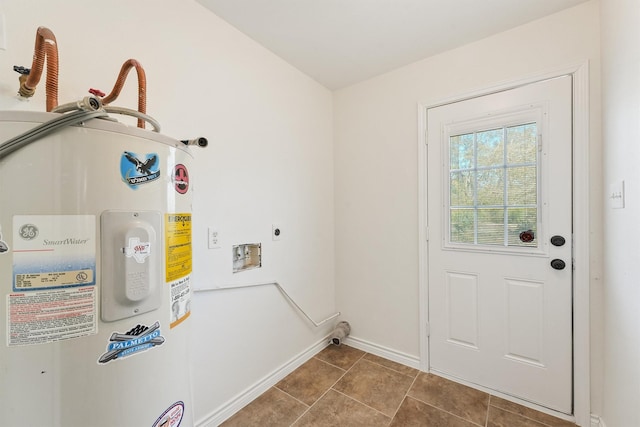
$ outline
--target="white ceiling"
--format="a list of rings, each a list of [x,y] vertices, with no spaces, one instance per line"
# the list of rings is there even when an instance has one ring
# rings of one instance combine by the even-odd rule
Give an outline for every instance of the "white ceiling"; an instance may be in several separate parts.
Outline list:
[[[430,56],[515,27],[588,0],[196,0],[217,15],[306,74],[330,89],[338,89]]]

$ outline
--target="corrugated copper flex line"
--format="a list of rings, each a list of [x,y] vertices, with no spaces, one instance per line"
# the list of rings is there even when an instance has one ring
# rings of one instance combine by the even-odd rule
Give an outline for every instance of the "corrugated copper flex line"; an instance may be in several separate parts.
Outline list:
[[[19,94],[24,97],[31,97],[35,92],[36,87],[40,80],[46,59],[47,68],[46,75],[46,111],[50,111],[58,105],[58,55],[57,42],[55,36],[51,30],[45,27],[38,27],[36,34],[36,38],[32,66],[29,74],[20,77],[20,85]]]
[[[137,73],[138,81],[138,111],[143,114],[146,114],[146,74],[141,64],[136,59],[129,59],[123,64],[113,89],[110,94],[103,98],[102,102],[107,105],[114,101],[120,93],[123,87],[129,72],[131,68],[135,68]],[[145,128],[145,121],[141,119],[138,119],[138,128]]]

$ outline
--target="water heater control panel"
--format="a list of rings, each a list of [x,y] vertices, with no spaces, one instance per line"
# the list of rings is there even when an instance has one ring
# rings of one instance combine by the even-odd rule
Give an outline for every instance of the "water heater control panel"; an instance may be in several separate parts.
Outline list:
[[[158,309],[162,301],[162,243],[162,216],[160,212],[152,211],[104,211],[101,216],[101,319],[106,322],[122,319]]]

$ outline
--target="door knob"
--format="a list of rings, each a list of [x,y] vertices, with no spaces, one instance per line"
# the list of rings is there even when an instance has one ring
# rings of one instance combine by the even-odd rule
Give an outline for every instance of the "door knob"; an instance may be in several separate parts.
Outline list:
[[[566,241],[565,241],[564,237],[558,235],[554,235],[550,240],[552,245],[559,247],[564,245]]]
[[[553,259],[550,264],[551,264],[551,267],[557,270],[563,270],[566,266],[565,262],[563,260],[559,259]]]

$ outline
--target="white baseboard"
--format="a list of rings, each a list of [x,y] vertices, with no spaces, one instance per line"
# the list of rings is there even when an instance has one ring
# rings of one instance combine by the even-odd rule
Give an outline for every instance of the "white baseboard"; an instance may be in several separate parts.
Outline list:
[[[195,423],[195,427],[216,427],[236,413],[296,369],[309,360],[328,345],[328,335],[318,342],[290,360],[267,376],[233,398]]]
[[[416,369],[420,370],[420,361],[419,357],[414,356],[376,344],[367,341],[353,336],[348,336],[344,342],[347,345],[372,354],[410,367]]]
[[[313,357],[328,345],[328,335],[265,377],[195,423],[195,427],[216,427],[240,410],[296,369]],[[386,359],[420,370],[420,358],[355,337],[349,336],[344,340],[344,344]],[[605,423],[598,415],[592,414],[590,427],[606,427]]]
[[[592,414],[591,415],[591,427],[606,427],[606,426],[603,420],[598,415]]]

